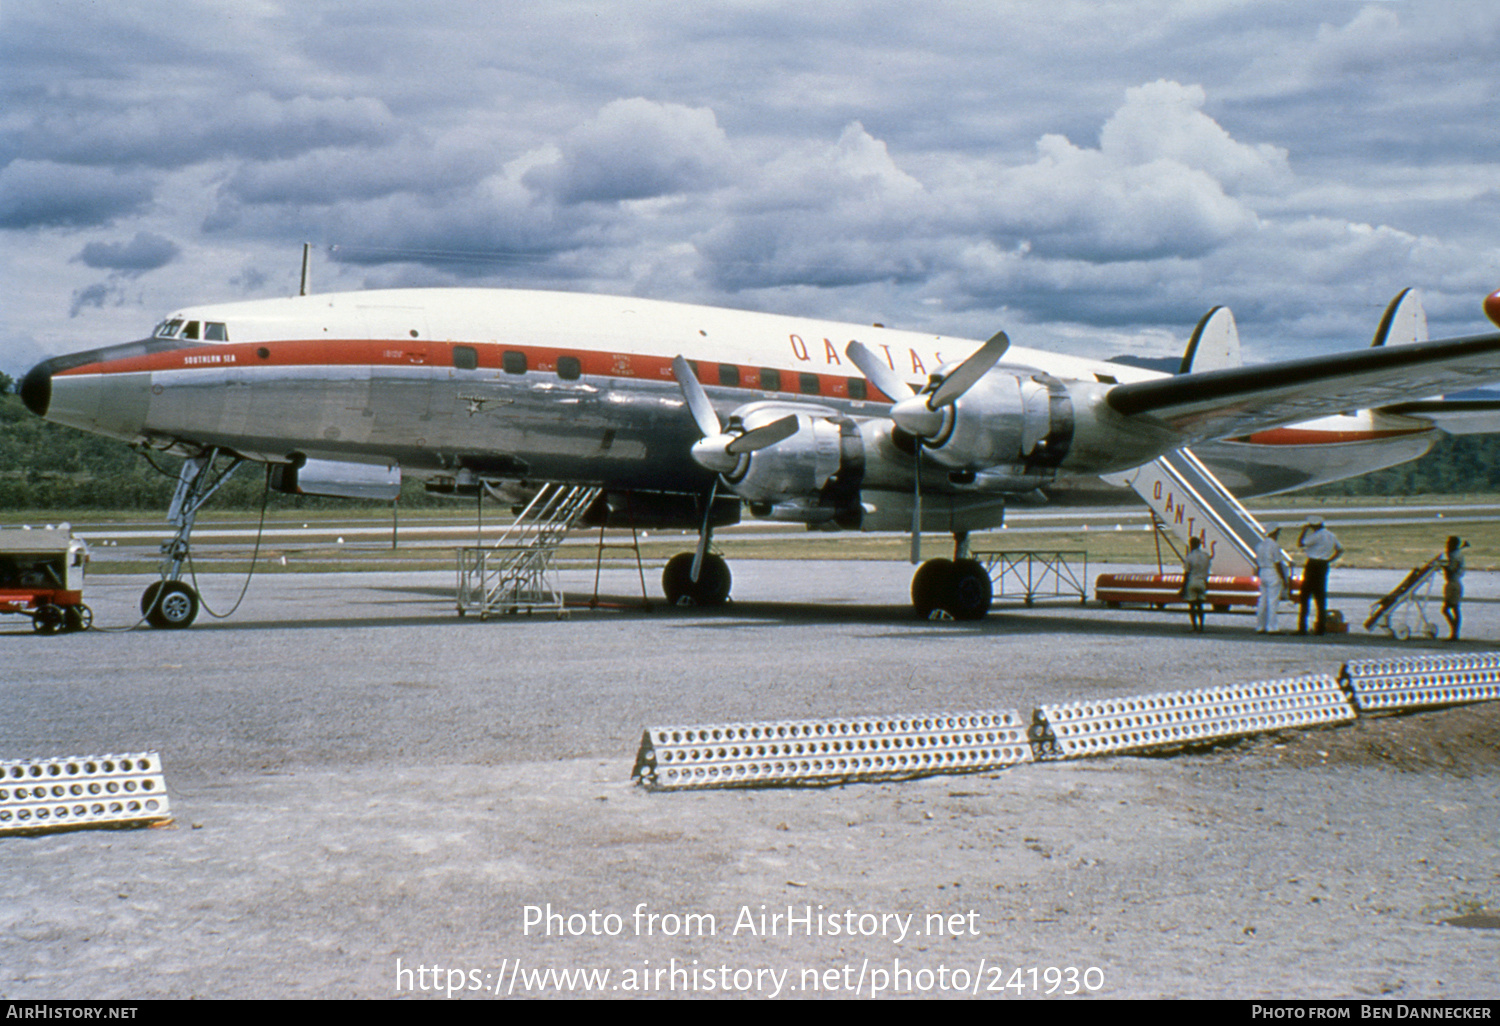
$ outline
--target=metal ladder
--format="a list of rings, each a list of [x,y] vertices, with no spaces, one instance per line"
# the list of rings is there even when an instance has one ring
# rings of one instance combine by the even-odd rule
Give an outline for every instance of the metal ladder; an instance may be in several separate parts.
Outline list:
[[[554,558],[564,539],[602,491],[598,486],[544,484],[497,542],[489,546],[461,548],[458,553],[457,609],[460,616],[476,611],[482,620],[492,615],[544,610],[563,616],[564,595],[557,581]]]
[[[1154,512],[1158,529],[1164,529],[1183,543],[1191,535],[1200,536],[1213,555],[1214,575],[1253,576],[1257,574],[1256,548],[1265,531],[1257,520],[1189,450],[1181,449],[1126,473],[1106,476],[1105,480],[1120,484],[1129,484]]]

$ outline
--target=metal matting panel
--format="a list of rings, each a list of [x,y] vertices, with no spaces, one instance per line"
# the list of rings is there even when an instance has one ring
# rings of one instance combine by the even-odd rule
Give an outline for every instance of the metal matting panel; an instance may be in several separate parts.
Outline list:
[[[1345,664],[1341,676],[1361,711],[1447,705],[1500,699],[1500,652],[1456,655],[1429,655],[1353,661]]]
[[[808,784],[817,785],[996,769],[1034,760],[1019,710],[995,710],[978,712],[647,728],[631,777],[652,789],[674,789]]]
[[[1190,744],[1248,734],[1354,720],[1356,714],[1336,679],[1328,675],[1320,675],[1188,691],[1170,692],[1135,697],[1040,706],[1036,711],[1031,737],[1045,758],[1068,758]]]
[[[171,818],[160,755],[154,751],[145,753],[0,761],[0,834],[34,833],[102,826],[142,825]]]

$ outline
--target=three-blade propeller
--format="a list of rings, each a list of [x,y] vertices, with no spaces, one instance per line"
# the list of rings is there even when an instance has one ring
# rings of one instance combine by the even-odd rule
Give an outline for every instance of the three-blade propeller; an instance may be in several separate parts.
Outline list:
[[[679,355],[673,361],[673,373],[702,437],[692,446],[691,453],[693,459],[705,468],[723,474],[732,473],[738,465],[741,456],[774,445],[796,433],[798,429],[797,416],[789,415],[753,429],[726,430],[687,360]]]
[[[754,429],[725,429],[690,364],[679,354],[673,361],[673,373],[701,436],[689,451],[695,462],[718,475],[726,475],[736,471],[744,455],[769,447],[798,432],[797,416],[788,415]],[[704,502],[704,517],[690,570],[690,580],[696,584],[700,578],[702,566],[710,543],[712,515],[720,478],[715,476]]]
[[[992,337],[978,350],[945,375],[932,375],[926,387],[918,391],[902,380],[891,367],[858,341],[852,341],[846,349],[846,355],[878,389],[893,400],[891,416],[896,425],[912,436],[915,448],[914,483],[910,560],[913,564],[920,563],[921,491],[922,446],[926,440],[937,438],[943,431],[945,419],[944,411],[973,387],[1003,356],[1011,342],[1002,330]]]

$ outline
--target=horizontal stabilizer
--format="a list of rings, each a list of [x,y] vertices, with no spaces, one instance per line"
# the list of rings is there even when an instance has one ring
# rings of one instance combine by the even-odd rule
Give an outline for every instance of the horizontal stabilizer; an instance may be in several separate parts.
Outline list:
[[[1500,399],[1435,399],[1399,404],[1382,408],[1377,412],[1430,421],[1439,430],[1452,435],[1466,435],[1500,433]]]

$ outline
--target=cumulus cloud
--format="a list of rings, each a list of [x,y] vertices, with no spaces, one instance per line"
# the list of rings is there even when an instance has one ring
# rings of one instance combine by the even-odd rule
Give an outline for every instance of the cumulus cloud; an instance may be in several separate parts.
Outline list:
[[[366,97],[347,98],[279,97],[255,90],[205,105],[195,97],[153,97],[149,103],[106,105],[95,102],[83,106],[48,109],[4,133],[5,148],[62,163],[91,166],[127,164],[161,168],[181,167],[208,160],[235,158],[270,161],[329,146],[378,145],[397,136],[396,120],[381,101]]]
[[[563,204],[638,200],[673,194],[701,192],[724,181],[731,162],[728,142],[712,110],[636,98],[611,102],[597,116],[567,134],[559,144],[556,160],[532,168],[523,179],[527,185]]]
[[[1500,7],[1470,0],[1436,4],[1187,5],[1161,0],[1121,6],[1063,0],[1046,5],[953,5],[935,12],[873,0],[827,9],[758,3],[711,10],[674,0],[609,9],[573,4],[420,8],[359,0],[309,14],[277,0],[230,6],[163,0],[146,16],[133,5],[91,5],[87,17],[67,17],[69,2],[19,6],[0,42],[0,272],[39,285],[5,310],[22,322],[1,329],[67,347],[82,338],[115,339],[140,302],[164,309],[199,297],[282,292],[285,277],[246,271],[292,263],[301,241],[339,244],[320,288],[473,283],[627,292],[974,334],[1052,326],[1075,349],[1088,337],[1184,335],[1209,304],[1232,304],[1247,344],[1328,342],[1344,309],[1365,338],[1389,295],[1408,284],[1425,287],[1433,333],[1475,331],[1477,281],[1500,280],[1500,257],[1484,214],[1496,208],[1493,44],[1500,39]],[[68,308],[81,322],[53,334],[47,323]],[[193,249],[191,266],[166,245]]]
[[[69,318],[77,318],[84,309],[89,307],[102,309],[113,296],[118,301],[118,291],[107,283],[100,282],[75,291],[70,305]]]
[[[0,170],[0,228],[83,227],[107,224],[120,217],[142,211],[151,201],[153,182],[150,176],[137,172],[122,172],[102,168],[82,167],[19,158]]]
[[[1207,96],[1202,86],[1160,80],[1127,90],[1125,104],[1108,119],[1100,133],[1100,153],[1116,166],[1137,167],[1165,161],[1205,173],[1228,193],[1275,190],[1291,184],[1287,150],[1268,144],[1251,145],[1238,142],[1203,110]]]
[[[108,269],[129,277],[135,277],[170,263],[181,253],[180,247],[169,239],[149,232],[139,232],[127,243],[90,242],[73,259],[95,269]]]
[[[898,166],[884,142],[876,139],[858,122],[847,126],[832,146],[800,147],[746,175],[719,216],[693,240],[706,261],[706,274],[720,287],[734,291],[801,284],[834,287],[888,280],[914,280],[922,276],[926,263],[922,241],[939,209],[921,182]]]

